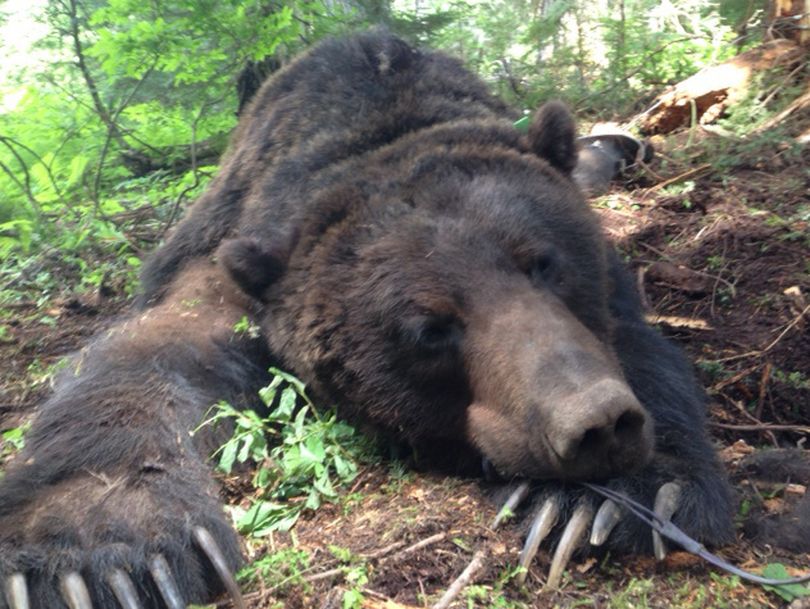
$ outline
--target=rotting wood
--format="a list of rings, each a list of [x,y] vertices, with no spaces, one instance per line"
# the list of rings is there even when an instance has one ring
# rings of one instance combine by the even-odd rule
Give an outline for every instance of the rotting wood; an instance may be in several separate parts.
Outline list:
[[[774,40],[743,53],[719,65],[706,68],[675,85],[658,97],[652,106],[633,121],[644,134],[669,133],[678,128],[691,125],[693,116],[699,123],[708,123],[719,117],[728,105],[744,96],[752,77],[755,73],[782,65],[789,65],[802,56],[802,48],[789,40]]]

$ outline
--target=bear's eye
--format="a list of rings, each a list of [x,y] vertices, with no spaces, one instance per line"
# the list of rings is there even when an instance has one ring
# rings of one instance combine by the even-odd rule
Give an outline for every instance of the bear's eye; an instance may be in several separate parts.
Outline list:
[[[561,263],[559,255],[554,250],[550,250],[539,255],[534,259],[529,272],[531,279],[537,284],[541,284],[553,286],[559,284],[561,280]]]
[[[412,325],[412,337],[416,346],[420,349],[433,353],[439,353],[456,347],[461,337],[462,329],[460,322],[453,315],[432,315],[430,316],[419,316]]]

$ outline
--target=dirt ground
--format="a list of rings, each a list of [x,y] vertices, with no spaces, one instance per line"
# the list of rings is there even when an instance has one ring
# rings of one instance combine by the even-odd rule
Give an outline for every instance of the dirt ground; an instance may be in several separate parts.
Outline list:
[[[710,396],[710,429],[740,493],[738,542],[719,551],[729,561],[755,572],[768,563],[781,562],[796,574],[810,569],[810,556],[768,543],[768,522],[791,509],[806,494],[807,479],[759,480],[739,463],[770,447],[800,449],[796,457],[808,459],[810,430],[810,334],[807,330],[810,299],[810,147],[798,151],[777,142],[751,151],[716,154],[717,136],[701,131],[685,146],[687,133],[656,141],[660,155],[651,168],[593,202],[607,233],[634,269],[652,323],[689,353]],[[761,587],[741,583],[683,552],[674,552],[661,564],[648,557],[575,558],[560,592],[541,591],[550,561],[548,548],[540,552],[522,588],[510,580],[522,540],[517,526],[493,532],[489,527],[496,509],[480,482],[405,471],[390,463],[366,466],[338,504],[329,504],[302,519],[293,531],[251,545],[252,559],[288,549],[274,584],[249,583],[247,597],[250,608],[343,608],[345,590],[360,590],[365,608],[428,607],[460,574],[478,549],[484,551],[483,567],[453,607],[784,607],[788,602]],[[125,305],[124,299],[86,294],[58,298],[39,306],[32,302],[3,307],[10,331],[0,342],[1,370],[0,431],[25,422],[49,390],[49,373],[59,360],[112,320]],[[309,556],[296,568],[292,555]]]

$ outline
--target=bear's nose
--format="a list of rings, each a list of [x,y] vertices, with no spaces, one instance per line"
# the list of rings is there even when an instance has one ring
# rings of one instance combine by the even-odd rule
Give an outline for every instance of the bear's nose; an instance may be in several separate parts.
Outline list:
[[[550,421],[545,431],[546,439],[559,461],[558,465],[564,475],[574,477],[587,477],[602,476],[636,469],[648,461],[652,448],[652,435],[649,417],[628,386],[622,382],[612,378],[601,380],[584,390],[569,394],[555,407]]]

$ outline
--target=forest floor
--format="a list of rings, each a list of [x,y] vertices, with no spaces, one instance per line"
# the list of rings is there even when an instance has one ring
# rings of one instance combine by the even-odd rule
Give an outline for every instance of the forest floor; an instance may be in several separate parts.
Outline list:
[[[810,459],[810,331],[810,146],[790,146],[787,139],[810,126],[810,116],[804,115],[779,136],[729,146],[718,136],[700,129],[656,140],[659,156],[652,166],[593,202],[608,235],[633,267],[652,323],[689,353],[709,394],[709,428],[739,492],[738,541],[718,551],[730,562],[756,572],[767,564],[782,563],[790,574],[807,573],[810,557],[756,538],[761,524],[790,511],[807,491],[808,479],[759,480],[744,465],[746,458],[773,447],[798,449],[797,458]],[[435,602],[471,560],[475,550],[485,550],[484,567],[455,601],[454,607],[546,608],[785,607],[789,601],[773,592],[719,572],[685,552],[674,551],[660,564],[650,557],[582,557],[571,562],[560,591],[542,592],[550,561],[548,547],[539,554],[522,587],[512,580],[523,534],[516,525],[494,532],[488,527],[497,509],[481,482],[411,471],[387,461],[365,467],[339,500],[303,517],[290,534],[277,534],[251,547],[252,559],[267,557],[264,564],[277,576],[248,586],[249,607],[346,608],[345,591],[356,590],[363,598],[350,607],[383,608],[426,607]],[[3,307],[7,330],[0,338],[0,384],[5,390],[0,407],[0,430],[14,429],[28,420],[50,388],[49,382],[57,363],[124,310],[126,298],[78,294]],[[14,450],[9,440],[0,447],[0,463]],[[58,276],[60,266],[55,258],[47,271]],[[228,480],[231,490],[239,480]]]

